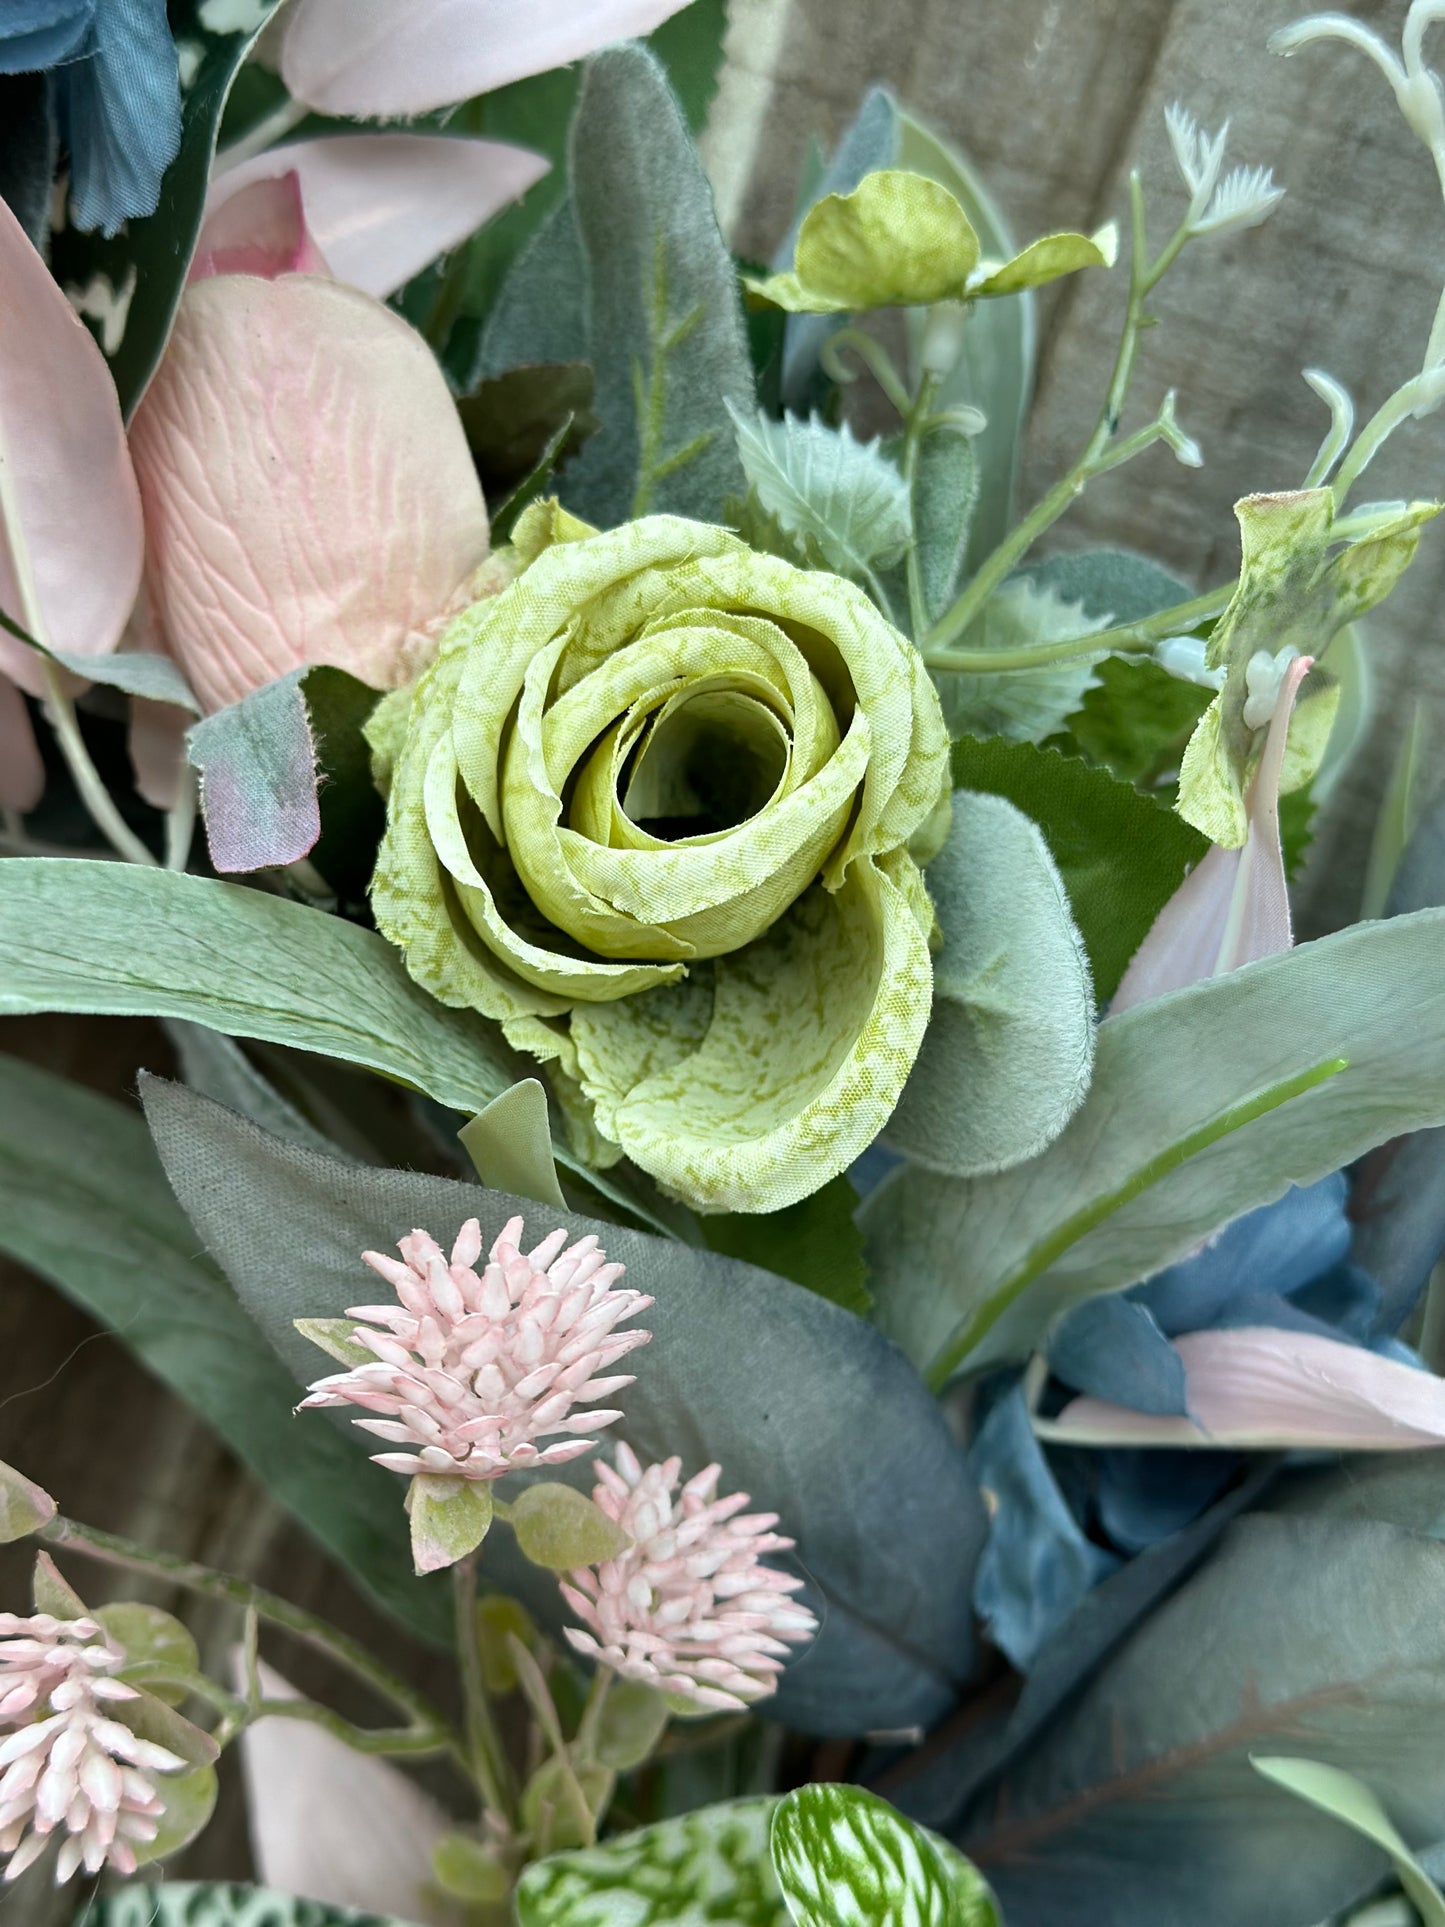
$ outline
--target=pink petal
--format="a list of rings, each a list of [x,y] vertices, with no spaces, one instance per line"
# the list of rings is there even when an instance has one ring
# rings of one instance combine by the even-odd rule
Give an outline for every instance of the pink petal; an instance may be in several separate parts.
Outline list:
[[[1110,1014],[1292,947],[1289,899],[1279,827],[1279,784],[1290,718],[1298,690],[1314,659],[1300,656],[1285,673],[1248,799],[1248,833],[1241,849],[1213,846],[1166,904],[1132,960],[1110,1005]]]
[[[689,0],[293,0],[282,48],[281,72],[290,94],[319,111],[365,118],[404,116],[430,111],[567,63],[615,41],[644,36],[687,4]]]
[[[353,1908],[430,1927],[454,1927],[455,1914],[431,1888],[431,1856],[436,1843],[451,1827],[446,1817],[416,1785],[387,1761],[357,1753],[319,1726],[273,1716],[246,1728],[240,1742],[253,1852],[259,1885],[334,1906]],[[266,1699],[297,1698],[294,1688],[263,1664],[259,1680]]]
[[[175,705],[132,696],[130,707],[128,746],[136,790],[154,809],[167,810],[173,808],[179,796],[182,771],[186,765],[185,734],[193,718]]]
[[[127,449],[116,391],[100,351],[7,207],[0,201],[0,609],[51,647],[95,656],[112,650],[121,635],[140,581],[143,537],[140,500]],[[0,668],[30,693],[42,693],[43,681],[34,651],[0,631]]]
[[[216,177],[211,188],[202,243],[238,193],[286,168],[298,175],[310,234],[336,277],[382,299],[439,256],[456,246],[542,178],[549,168],[544,157],[505,143],[440,135],[398,133],[331,137],[301,142],[261,154]]]
[[[1035,1432],[1048,1441],[1081,1445],[1195,1446],[1216,1448],[1398,1450],[1445,1444],[1445,1380],[1391,1359],[1318,1335],[1273,1328],[1194,1332],[1174,1341],[1186,1367],[1186,1400],[1195,1419],[1154,1417],[1092,1398],[1074,1399],[1054,1421],[1035,1421]]]
[[[441,617],[488,549],[487,513],[452,398],[429,347],[407,324],[365,294],[317,276],[286,275],[270,282],[247,276],[216,276],[187,288],[166,355],[132,425],[132,448],[146,508],[148,585],[162,635],[206,709],[216,709],[304,664],[331,663],[380,688],[405,680],[424,631]]]
[[[301,180],[295,166],[280,172],[274,167],[258,177],[237,181],[233,191],[213,204],[202,227],[187,280],[194,281],[221,274],[250,274],[271,278],[286,272],[330,273],[328,264],[308,227]]]
[[[6,676],[0,673],[0,808],[24,815],[34,808],[42,796],[45,783],[45,770],[27,707],[19,690]]]

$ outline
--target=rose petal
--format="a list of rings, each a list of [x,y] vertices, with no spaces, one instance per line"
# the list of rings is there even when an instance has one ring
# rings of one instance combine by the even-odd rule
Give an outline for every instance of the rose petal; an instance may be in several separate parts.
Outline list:
[[[380,298],[389,295],[438,256],[452,249],[537,182],[549,169],[544,157],[506,143],[438,135],[398,133],[344,136],[299,142],[259,155],[217,176],[211,187],[202,242],[240,194],[285,168],[298,176],[308,229],[332,274]]]
[[[1445,1443],[1445,1381],[1390,1358],[1311,1333],[1259,1327],[1191,1333],[1174,1341],[1185,1366],[1187,1403],[1194,1419],[1156,1417],[1092,1398],[1075,1399],[1054,1421],[1034,1421],[1037,1435],[1051,1442],[1082,1445],[1191,1446],[1227,1449],[1293,1449],[1404,1450]]]
[[[6,508],[0,508],[0,610],[56,648],[97,656],[112,650],[120,636],[139,586],[143,540],[140,499],[129,457],[116,392],[103,357],[9,209],[0,201],[0,462],[7,466]],[[30,693],[41,694],[44,680],[34,651],[0,632],[0,667]]]
[[[132,426],[132,446],[146,506],[148,582],[162,634],[206,708],[216,709],[303,664],[331,663],[380,688],[405,679],[415,635],[437,619],[487,551],[488,517],[451,396],[429,348],[407,324],[364,294],[313,275],[287,275],[271,282],[244,276],[215,276],[186,290],[168,352]]]
[[[282,48],[281,73],[292,96],[319,111],[365,118],[404,116],[430,111],[573,61],[611,42],[644,36],[687,4],[688,0],[500,0],[294,0]]]

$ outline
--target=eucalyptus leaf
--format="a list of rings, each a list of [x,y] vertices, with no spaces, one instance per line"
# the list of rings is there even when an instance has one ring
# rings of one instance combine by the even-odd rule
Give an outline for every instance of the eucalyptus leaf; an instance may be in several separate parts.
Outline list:
[[[1057,870],[1041,833],[1016,807],[999,797],[956,791],[947,841],[925,872],[943,944],[935,959],[933,1011],[920,1053],[884,1135],[889,1143],[929,1170],[964,1176],[1001,1170],[1035,1156],[1061,1132],[1087,1092],[1094,1051],[1093,992],[1087,957]]]
[[[192,726],[187,738],[189,759],[201,776],[201,801],[212,864],[221,873],[237,873],[296,862],[314,846],[320,835],[316,756],[302,683],[306,671],[298,670],[258,688]]]
[[[567,1206],[557,1177],[545,1089],[538,1079],[523,1079],[499,1095],[457,1134],[485,1186],[563,1209]]]
[[[1250,1755],[1303,1750],[1323,1763],[1366,1777],[1408,1838],[1438,1839],[1445,1830],[1445,1757],[1435,1740],[1445,1697],[1445,1627],[1437,1608],[1445,1570],[1445,1547],[1376,1522],[1289,1519],[1265,1515],[1236,1522],[1204,1569],[1151,1616],[977,1804],[957,1835],[1013,1921],[1067,1920],[1076,1927],[1308,1927],[1363,1894],[1379,1880],[1379,1850],[1302,1804],[1264,1799]],[[1100,1869],[1098,1879],[1080,1880],[1081,1865]]]
[[[875,1795],[849,1785],[809,1784],[783,1797],[774,1808],[769,1839],[774,1869],[795,1927],[999,1927],[999,1918],[987,1888],[975,1869],[945,1841],[934,1839]]]
[[[738,451],[748,482],[765,511],[794,539],[802,559],[867,584],[874,568],[886,568],[900,559],[911,538],[909,494],[902,476],[874,442],[860,443],[846,426],[832,429],[818,419],[770,421],[765,415],[732,410]]]
[[[1266,1780],[1314,1806],[1375,1843],[1389,1856],[1401,1885],[1415,1907],[1423,1927],[1445,1927],[1445,1898],[1405,1843],[1372,1790],[1356,1777],[1319,1761],[1283,1756],[1255,1756],[1250,1763]]]
[[[658,510],[715,522],[742,484],[726,409],[751,405],[753,377],[732,261],[718,230],[710,189],[662,67],[643,47],[632,45],[601,52],[586,67],[570,138],[570,177],[573,208],[587,266],[589,354],[596,376],[595,408],[603,429],[568,470],[567,505],[600,527]]]
[[[1061,1136],[1029,1166],[991,1178],[957,1181],[910,1169],[881,1185],[862,1208],[880,1324],[939,1381],[966,1361],[970,1370],[1027,1354],[1060,1311],[1101,1291],[1118,1290],[1174,1262],[1235,1217],[1327,1175],[1392,1135],[1445,1122],[1445,1005],[1438,988],[1445,961],[1445,911],[1435,910],[1348,930],[1126,1011],[1101,1025],[1090,1094]]]
[[[200,1413],[257,1477],[388,1610],[428,1638],[446,1638],[450,1610],[446,1596],[415,1582],[404,1552],[404,1534],[394,1529],[399,1482],[356,1455],[348,1440],[326,1425],[307,1427],[293,1416],[297,1387],[210,1262],[198,1253],[196,1236],[167,1186],[140,1118],[130,1109],[15,1059],[0,1056],[0,1249],[42,1275],[124,1341],[147,1368]]]
[[[88,1896],[81,1915],[87,1927],[406,1927],[406,1923],[397,1922],[366,1912],[234,1882],[156,1883],[148,1880],[128,1882]]]
[[[811,1731],[850,1732],[929,1721],[944,1712],[967,1680],[972,1656],[970,1590],[983,1525],[980,1505],[941,1414],[905,1361],[866,1323],[790,1283],[723,1257],[563,1213],[546,1214],[576,1236],[594,1232],[611,1259],[626,1263],[629,1284],[655,1297],[646,1321],[654,1335],[621,1402],[627,1415],[618,1430],[647,1461],[679,1452],[693,1471],[716,1459],[728,1490],[746,1491],[797,1539],[807,1599],[824,1619],[816,1642],[791,1663],[770,1711]],[[148,1115],[173,1185],[239,1296],[300,1380],[314,1377],[314,1351],[293,1329],[295,1317],[338,1317],[356,1297],[363,1248],[386,1249],[419,1224],[446,1242],[468,1216],[478,1217],[486,1243],[526,1202],[413,1172],[366,1170],[284,1144],[184,1088],[146,1080]],[[518,1593],[541,1623],[555,1630],[561,1605],[554,1582],[529,1567],[494,1533],[484,1561],[491,1579]],[[575,1481],[590,1488],[593,1476],[584,1462]]]

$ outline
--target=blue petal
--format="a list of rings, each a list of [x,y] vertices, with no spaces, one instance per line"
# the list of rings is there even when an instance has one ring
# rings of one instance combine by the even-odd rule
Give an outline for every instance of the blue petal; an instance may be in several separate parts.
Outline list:
[[[975,1583],[974,1603],[995,1643],[1020,1670],[1026,1671],[1039,1647],[1119,1561],[1087,1540],[1066,1505],[1031,1426],[1021,1389],[1016,1385],[998,1397],[974,1440],[969,1465],[980,1486],[997,1501]]]
[[[5,0],[0,19],[0,73],[11,74],[44,71],[73,55],[79,48],[91,24],[97,0]]]
[[[1347,1184],[1343,1173],[1335,1173],[1307,1188],[1292,1187],[1282,1198],[1233,1222],[1202,1252],[1157,1274],[1131,1294],[1151,1310],[1163,1331],[1170,1335],[1216,1327],[1231,1299],[1268,1294],[1288,1297],[1346,1257],[1352,1232],[1345,1212]]]
[[[1158,1416],[1187,1416],[1184,1363],[1145,1304],[1111,1294],[1097,1298],[1072,1309],[1058,1324],[1048,1343],[1048,1360],[1054,1376],[1080,1392]]]
[[[61,118],[71,156],[71,201],[76,227],[113,234],[128,219],[152,213],[158,204],[162,176],[178,151],[182,124],[176,49],[167,24],[164,0],[96,0],[94,26],[80,58],[59,73]]]
[[[1095,1497],[1100,1525],[1111,1541],[1126,1553],[1138,1553],[1190,1525],[1223,1492],[1238,1471],[1239,1461],[1233,1454],[1210,1451],[1107,1449],[1098,1452]]]
[[[880,1138],[865,1149],[848,1169],[847,1175],[861,1201],[882,1183],[891,1173],[905,1162],[903,1157],[884,1143]]]
[[[1417,1132],[1379,1148],[1357,1168],[1353,1203],[1356,1219],[1352,1257],[1382,1288],[1381,1322],[1387,1330],[1398,1330],[1413,1310],[1445,1248],[1445,1128]]]
[[[1339,1337],[1365,1344],[1380,1326],[1383,1312],[1383,1296],[1380,1286],[1358,1265],[1347,1262],[1331,1268],[1294,1294],[1293,1302],[1303,1310],[1319,1318],[1334,1329]]]

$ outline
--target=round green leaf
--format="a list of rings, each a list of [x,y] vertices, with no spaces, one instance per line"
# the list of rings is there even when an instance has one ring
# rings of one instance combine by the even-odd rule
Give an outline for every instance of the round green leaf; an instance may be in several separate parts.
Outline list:
[[[522,1553],[533,1563],[558,1572],[596,1564],[619,1555],[633,1541],[588,1498],[570,1486],[547,1481],[525,1488],[512,1506],[510,1521]]]

